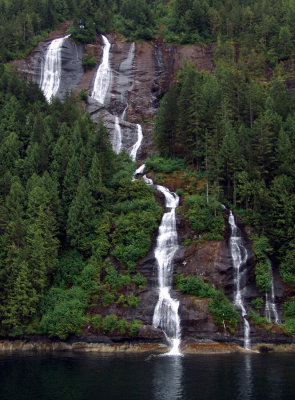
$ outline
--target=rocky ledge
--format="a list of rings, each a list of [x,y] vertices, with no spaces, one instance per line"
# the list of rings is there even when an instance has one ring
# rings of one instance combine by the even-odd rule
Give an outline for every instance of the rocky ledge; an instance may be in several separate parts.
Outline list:
[[[163,354],[169,352],[169,346],[158,343],[134,343],[130,342],[120,343],[90,343],[81,341],[77,341],[72,343],[60,341],[42,340],[0,340],[0,352],[35,352],[39,353],[62,352],[87,353],[117,354],[121,353],[134,354]],[[220,343],[208,341],[201,341],[196,343],[182,344],[181,351],[184,355],[207,354],[221,354],[253,352],[259,353],[274,352],[295,352],[295,344],[281,344],[275,345],[271,343],[258,343],[253,346],[251,351],[243,348],[234,343]]]

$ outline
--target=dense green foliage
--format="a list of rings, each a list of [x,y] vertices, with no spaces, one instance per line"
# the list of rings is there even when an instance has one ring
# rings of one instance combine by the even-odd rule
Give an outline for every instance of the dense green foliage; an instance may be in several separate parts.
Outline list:
[[[221,206],[212,201],[207,204],[205,195],[200,195],[196,194],[194,195],[186,197],[180,210],[189,223],[194,232],[203,240],[215,240],[222,239],[225,229],[225,224]]]
[[[284,281],[289,284],[295,286],[295,246],[294,241],[291,241],[289,245],[289,249],[287,250],[280,269],[281,275]]]
[[[157,173],[159,172],[170,173],[176,170],[180,170],[185,168],[185,166],[184,161],[180,159],[161,157],[158,155],[154,155],[146,160],[145,163],[146,167],[146,171],[152,170],[156,172]]]
[[[79,334],[85,322],[85,310],[92,303],[107,305],[114,302],[126,307],[136,307],[139,302],[138,295],[146,283],[144,278],[135,271],[136,263],[149,249],[152,235],[161,216],[161,209],[155,202],[152,188],[139,181],[131,181],[135,166],[126,153],[117,156],[112,150],[106,130],[101,122],[96,128],[89,116],[80,110],[79,101],[75,95],[69,94],[63,103],[57,99],[48,104],[37,86],[21,81],[15,72],[3,67],[0,78],[0,187],[0,330],[2,334],[15,334],[38,332],[65,338],[70,334]]]
[[[25,0],[0,0],[0,309],[0,333],[13,335],[35,332],[65,338],[71,334],[79,334],[88,318],[84,314],[91,303],[104,307],[115,304],[119,307],[136,307],[139,302],[138,295],[145,285],[145,279],[135,271],[137,260],[149,250],[152,234],[158,226],[161,210],[154,200],[153,190],[140,181],[131,182],[134,165],[126,154],[116,156],[111,149],[105,128],[100,123],[96,129],[89,116],[82,112],[77,98],[69,93],[63,105],[57,98],[48,106],[37,86],[21,82],[14,72],[4,67],[2,63],[25,55],[58,24],[73,19],[69,32],[74,40],[84,43],[94,42],[97,34],[116,30],[130,39],[151,40],[159,33],[168,43],[215,43],[214,73],[198,71],[187,62],[162,100],[155,123],[154,143],[160,154],[149,159],[145,165],[157,173],[169,173],[189,166],[202,175],[207,190],[177,190],[185,197],[181,210],[194,232],[203,239],[219,239],[224,231],[224,222],[218,200],[241,208],[248,221],[255,226],[260,236],[253,242],[257,261],[255,273],[257,286],[262,293],[269,290],[271,267],[268,257],[271,253],[280,264],[280,272],[284,281],[295,287],[295,155],[295,105],[293,96],[285,84],[290,68],[288,61],[295,52],[295,0],[265,0],[236,2],[215,0]],[[184,293],[211,298],[209,308],[217,323],[235,326],[238,319],[222,294],[196,278],[181,277],[177,284]],[[92,325],[99,331],[132,335],[138,328],[137,322],[128,322],[111,315],[103,318],[91,316]],[[293,300],[285,305],[287,332],[295,332]],[[95,59],[87,54],[82,61],[85,68],[95,67]],[[81,90],[80,99],[87,100],[87,92]]]
[[[267,318],[264,316],[262,316],[259,314],[250,309],[248,312],[248,315],[251,320],[251,322],[259,326],[265,327],[269,324]]]
[[[177,81],[163,98],[156,120],[155,131],[155,143],[161,155],[182,158],[190,165],[203,173],[206,178],[209,194],[213,195],[225,202],[247,209],[247,220],[261,233],[268,238],[278,261],[282,262],[282,276],[289,283],[294,282],[295,269],[293,244],[295,220],[295,202],[294,187],[295,183],[294,132],[295,105],[292,94],[288,91],[279,68],[268,83],[258,80],[259,70],[253,71],[251,66],[235,60],[232,55],[224,54],[217,59],[215,73],[199,72],[188,62],[179,73]],[[268,290],[270,266],[265,256],[256,255],[260,258],[257,268],[257,282],[261,290]],[[173,127],[168,116],[172,106],[174,119]],[[225,46],[221,44],[217,52]],[[171,95],[170,101],[165,100]]]
[[[241,2],[214,0],[105,0],[29,0],[25,1],[0,0],[0,54],[2,59],[8,60],[29,51],[48,31],[53,29],[56,25],[69,19],[73,19],[73,25],[69,31],[75,40],[86,43],[94,41],[96,33],[104,33],[116,30],[131,39],[151,40],[156,33],[161,33],[167,42],[192,43],[216,42],[218,40],[233,40],[243,44],[249,49],[256,49],[267,62],[274,63],[278,60],[289,56],[294,50],[295,31],[293,22],[295,13],[295,7],[294,0],[260,0],[256,1],[248,0]]]
[[[103,318],[101,315],[97,314],[98,315],[89,315],[88,320],[92,326],[92,330],[96,333],[102,333],[116,335],[131,337],[136,336],[138,332],[141,324],[138,320],[134,320],[130,323],[126,319],[122,318],[118,318],[116,314],[110,314]]]
[[[284,315],[286,319],[285,324],[285,326],[287,333],[291,334],[295,334],[295,299],[294,297],[290,299],[292,300],[287,301],[284,305]]]
[[[239,320],[239,315],[232,304],[222,292],[216,289],[210,284],[197,277],[191,276],[177,275],[176,280],[177,287],[183,294],[187,294],[199,297],[200,298],[210,298],[209,306],[209,310],[213,317],[216,323],[221,326],[226,326],[230,329],[236,328]]]
[[[255,272],[256,280],[256,284],[259,291],[263,293],[269,291],[271,287],[272,269],[270,261],[268,257],[272,252],[272,249],[267,238],[263,236],[258,237],[260,238],[255,238],[253,245],[253,249],[255,253],[256,259]]]
[[[87,54],[83,57],[82,64],[85,69],[90,69],[95,67],[97,63],[95,57],[90,55],[91,54]]]

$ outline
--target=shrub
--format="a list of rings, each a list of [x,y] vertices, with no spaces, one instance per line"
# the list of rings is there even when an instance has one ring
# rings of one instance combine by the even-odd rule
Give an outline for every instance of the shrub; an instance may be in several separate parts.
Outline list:
[[[147,159],[145,163],[147,170],[153,170],[158,173],[160,172],[169,173],[173,172],[175,170],[183,170],[185,169],[185,165],[183,160],[176,158],[168,158],[160,157],[159,155],[155,155]]]
[[[80,285],[85,291],[87,294],[91,295],[95,293],[99,290],[99,286],[96,281],[97,272],[95,268],[92,264],[87,264],[82,271],[78,281]]]
[[[93,56],[89,54],[87,54],[83,57],[82,61],[82,65],[87,69],[90,69],[95,67],[97,64],[96,58]]]
[[[225,229],[225,225],[224,220],[221,209],[215,205],[211,204],[207,204],[205,195],[196,194],[191,196],[186,197],[184,203],[183,207],[181,207],[181,211],[184,215],[184,216],[188,221],[192,229],[198,234],[205,234],[203,240],[218,240],[223,238],[223,233]]]
[[[184,239],[184,241],[180,244],[183,246],[188,246],[192,243],[192,239],[191,238],[188,238]]]
[[[129,331],[130,336],[133,337],[137,335],[139,331],[139,329],[141,325],[141,323],[139,321],[135,320],[133,320],[130,326]]]
[[[130,328],[130,325],[126,319],[121,319],[118,321],[117,328],[117,329],[121,336],[122,335],[126,335],[128,332]]]
[[[121,294],[118,299],[116,303],[119,304],[124,305],[122,306],[126,306],[127,301],[126,297],[122,294]]]
[[[284,313],[286,317],[295,317],[295,298],[292,298],[292,299],[284,303]]]
[[[114,303],[115,299],[115,296],[109,292],[107,292],[103,297],[103,305],[106,306],[110,305],[110,304]]]
[[[59,285],[64,286],[68,284],[76,284],[79,280],[79,276],[85,265],[84,260],[83,262],[83,257],[79,251],[75,249],[71,249],[69,250],[65,250],[61,255],[59,261],[59,266],[58,271],[55,278],[55,284],[59,286]]]
[[[271,264],[267,255],[272,252],[272,249],[267,238],[263,236],[259,236],[261,237],[255,239],[253,243],[253,249],[255,253],[257,262],[255,268],[256,284],[259,291],[263,293],[269,291],[271,287],[271,283],[272,271]]]
[[[257,313],[252,310],[249,310],[248,315],[254,323],[254,324],[264,326],[268,324],[268,321],[266,317],[265,316],[261,316]]]
[[[137,307],[139,303],[140,299],[139,301],[139,298],[133,295],[131,295],[127,298],[127,302],[130,307]]]
[[[81,89],[79,92],[79,96],[82,101],[86,101],[88,97],[88,91],[85,89]]]
[[[187,294],[202,298],[210,298],[213,294],[214,290],[212,286],[208,283],[204,282],[202,279],[197,277],[191,276],[184,277],[183,275],[180,275],[176,276],[177,287],[182,293],[186,293]]]
[[[216,323],[221,326],[225,323],[228,323],[230,326],[235,327],[237,326],[239,319],[239,314],[235,309],[233,305],[225,296],[222,292],[215,290],[209,304],[209,311],[213,316]]]
[[[102,327],[104,331],[111,333],[113,333],[118,326],[118,317],[114,314],[109,314],[111,315],[107,315],[102,321]]]
[[[256,309],[257,310],[261,310],[263,306],[263,298],[259,297],[256,298],[251,301],[251,303]]]
[[[264,259],[257,262],[255,268],[256,284],[260,292],[267,292],[270,290],[271,286],[271,265],[268,259]]]
[[[131,278],[129,275],[119,274],[114,267],[108,267],[107,269],[106,267],[106,272],[105,283],[109,284],[111,286],[112,290],[116,291],[121,288],[131,283]]]
[[[284,258],[282,264],[281,262],[280,271],[283,281],[293,286],[295,286],[295,248],[294,243],[291,243],[290,246],[289,250],[287,250]]]
[[[71,334],[79,335],[80,334],[85,321],[84,312],[87,306],[86,297],[84,292],[81,288],[73,286],[71,289],[67,290],[56,288],[51,288],[43,302],[42,307],[44,313],[39,326],[42,333],[47,333],[51,336],[56,336],[62,339],[66,339]]]
[[[139,273],[137,273],[132,279],[133,283],[139,287],[139,289],[143,289],[146,286],[147,282],[146,278]]]
[[[90,322],[92,325],[96,330],[100,330],[102,327],[102,316],[98,314],[94,315],[90,317]]]
[[[288,318],[285,323],[284,326],[287,334],[292,335],[294,335],[295,333],[295,318]]]
[[[184,277],[183,275],[178,275],[176,278],[177,283],[177,287],[181,292],[198,297],[203,298],[210,298],[209,306],[209,310],[213,317],[215,321],[218,325],[223,326],[223,323],[227,323],[230,329],[236,327],[238,323],[239,319],[239,315],[230,301],[226,297],[223,293],[213,288],[211,284],[205,282],[201,279],[197,277],[191,276]]]

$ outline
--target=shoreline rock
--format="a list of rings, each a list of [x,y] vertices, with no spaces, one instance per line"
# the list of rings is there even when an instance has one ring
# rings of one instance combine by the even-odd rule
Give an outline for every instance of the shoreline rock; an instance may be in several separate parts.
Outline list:
[[[5,352],[30,352],[43,353],[62,352],[85,353],[101,353],[116,354],[120,353],[133,354],[163,354],[169,352],[169,346],[159,343],[133,343],[129,342],[121,343],[98,343],[79,341],[71,343],[59,341],[43,340],[30,341],[28,340],[11,340],[5,339],[0,341],[0,353]],[[262,343],[257,343],[253,345],[250,351],[246,350],[234,342],[224,343],[202,341],[191,343],[184,343],[181,347],[181,351],[183,355],[209,354],[252,353],[283,352],[295,352],[295,343],[284,344]]]

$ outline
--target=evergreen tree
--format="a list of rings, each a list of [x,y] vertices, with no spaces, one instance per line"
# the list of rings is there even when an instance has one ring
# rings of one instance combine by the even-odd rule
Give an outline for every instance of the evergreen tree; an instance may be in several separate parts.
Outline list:
[[[95,203],[91,193],[91,189],[87,179],[83,176],[79,182],[76,195],[73,200],[69,208],[67,224],[67,236],[71,246],[75,247],[82,251],[89,251],[91,247],[91,244],[94,238],[94,232],[97,219],[96,210],[94,206]]]
[[[161,102],[161,106],[157,114],[155,123],[154,134],[154,142],[159,150],[161,155],[171,157],[175,157],[175,149],[176,127],[177,120],[178,114],[177,101],[178,93],[176,85],[173,85],[163,98]]]

